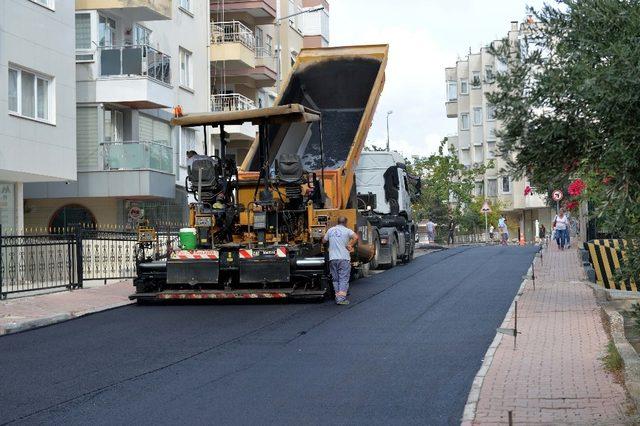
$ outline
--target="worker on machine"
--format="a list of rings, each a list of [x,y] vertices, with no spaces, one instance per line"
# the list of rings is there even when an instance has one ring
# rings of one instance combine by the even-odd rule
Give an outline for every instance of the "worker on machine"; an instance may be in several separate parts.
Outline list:
[[[348,305],[349,301],[347,297],[351,272],[351,254],[354,250],[354,245],[358,240],[358,235],[352,230],[346,227],[347,223],[347,218],[341,215],[338,219],[338,224],[327,231],[323,238],[323,242],[329,242],[329,248],[330,272],[332,277],[335,294],[336,305]]]

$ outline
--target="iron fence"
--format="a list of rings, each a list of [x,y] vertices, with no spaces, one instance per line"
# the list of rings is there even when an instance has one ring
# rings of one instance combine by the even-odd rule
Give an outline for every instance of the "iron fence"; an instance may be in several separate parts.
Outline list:
[[[82,288],[84,281],[99,280],[126,279],[134,278],[136,274],[137,234],[133,232],[82,228],[66,229],[61,233],[50,233],[23,235],[3,235],[0,226],[0,298],[6,298],[8,294],[14,293],[63,288],[71,289]],[[177,228],[166,228],[158,230],[158,239],[152,250],[158,258],[166,258],[176,245],[178,237]]]

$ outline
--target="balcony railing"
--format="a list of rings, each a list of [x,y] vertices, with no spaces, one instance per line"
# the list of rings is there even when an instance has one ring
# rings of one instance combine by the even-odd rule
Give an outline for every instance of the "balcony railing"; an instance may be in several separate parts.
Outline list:
[[[236,43],[240,43],[249,49],[255,52],[255,37],[253,31],[239,21],[229,21],[225,22],[217,22],[211,23],[211,35],[213,44]]]
[[[100,47],[100,76],[145,76],[160,82],[171,85],[170,56],[166,55],[147,45],[133,45],[131,46],[118,46]]]
[[[124,141],[122,142],[105,142],[101,144],[103,159],[103,170],[153,170],[168,173],[173,173],[173,148],[164,141]]]
[[[230,94],[220,94],[211,96],[212,112],[240,111],[254,109],[255,105],[254,101],[240,94],[234,93]]]

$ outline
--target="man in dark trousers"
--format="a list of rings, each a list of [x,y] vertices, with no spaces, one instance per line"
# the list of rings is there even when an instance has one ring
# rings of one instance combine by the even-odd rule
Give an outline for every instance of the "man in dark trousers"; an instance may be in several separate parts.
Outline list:
[[[322,240],[329,243],[329,250],[330,270],[334,286],[336,302],[339,305],[348,305],[347,295],[351,269],[351,254],[354,249],[354,245],[358,240],[358,235],[352,230],[346,227],[347,221],[346,217],[342,216],[338,218],[338,224],[327,231]]]

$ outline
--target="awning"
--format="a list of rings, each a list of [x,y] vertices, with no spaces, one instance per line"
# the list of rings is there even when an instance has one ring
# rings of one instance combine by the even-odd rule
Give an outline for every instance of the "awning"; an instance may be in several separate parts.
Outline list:
[[[226,125],[239,125],[250,122],[254,125],[271,124],[304,123],[319,121],[321,116],[319,112],[303,106],[299,104],[289,104],[287,105],[277,106],[266,108],[227,112],[217,112],[190,114],[172,119],[171,124],[175,126],[192,127],[205,125],[209,126]]]

